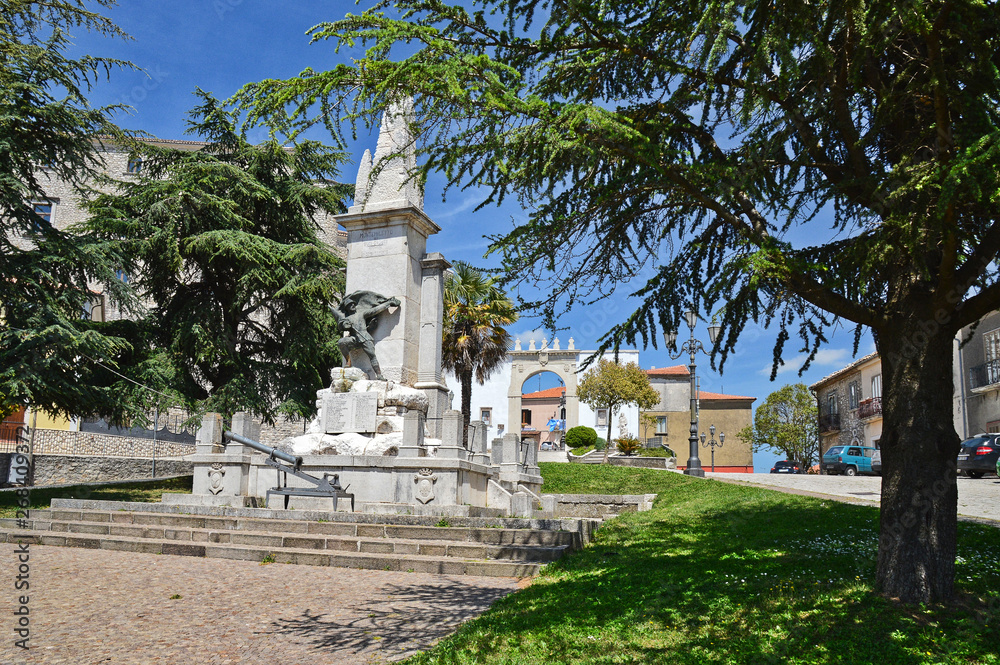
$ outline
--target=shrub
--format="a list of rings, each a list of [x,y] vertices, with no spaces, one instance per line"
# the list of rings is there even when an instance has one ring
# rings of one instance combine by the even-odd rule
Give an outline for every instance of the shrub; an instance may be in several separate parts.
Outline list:
[[[629,436],[618,438],[615,442],[619,451],[627,456],[633,455],[637,452],[642,449],[642,442],[637,438]]]
[[[565,439],[566,446],[570,448],[588,447],[593,446],[597,438],[597,433],[595,429],[585,426],[576,426],[571,428],[566,432]]]
[[[604,450],[606,443],[605,438],[597,437],[594,444],[594,450]]]

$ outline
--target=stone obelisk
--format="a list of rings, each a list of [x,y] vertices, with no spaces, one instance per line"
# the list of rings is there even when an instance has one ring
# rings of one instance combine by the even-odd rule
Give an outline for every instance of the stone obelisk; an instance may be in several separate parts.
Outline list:
[[[381,317],[374,334],[376,353],[386,379],[421,390],[429,399],[427,428],[429,437],[439,438],[442,414],[451,406],[441,369],[441,351],[444,271],[451,266],[440,253],[426,253],[427,238],[441,230],[424,212],[422,187],[416,180],[415,142],[410,129],[413,118],[412,99],[406,98],[388,108],[383,115],[374,157],[366,150],[359,166],[353,206],[337,220],[348,232],[346,293],[365,290],[400,299],[400,307]]]

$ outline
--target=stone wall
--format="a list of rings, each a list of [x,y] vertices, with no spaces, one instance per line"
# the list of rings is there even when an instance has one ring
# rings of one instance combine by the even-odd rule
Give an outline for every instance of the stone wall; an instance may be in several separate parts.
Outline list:
[[[309,422],[301,419],[292,419],[287,416],[279,416],[272,427],[262,423],[260,434],[260,443],[272,447],[277,447],[284,440],[288,438],[300,436],[304,434]]]
[[[676,458],[656,457],[626,456],[609,456],[609,465],[633,467],[663,469],[670,468],[676,468]]]
[[[566,517],[594,518],[601,519],[612,517],[627,512],[640,512],[650,510],[656,494],[637,495],[543,494],[543,498],[550,497],[555,497],[555,516],[559,518]]]
[[[35,433],[33,453],[40,454],[117,457],[135,457],[152,458],[154,454],[154,441],[150,439],[125,437],[75,431],[39,429]],[[194,445],[157,440],[155,444],[155,457],[180,457],[195,453]],[[0,442],[0,452],[11,452],[15,450],[16,442]]]
[[[105,481],[151,478],[153,459],[113,457],[55,455],[43,455],[35,454],[34,459],[34,486]],[[172,459],[156,459],[156,477],[166,477],[193,473],[193,464],[187,461]],[[0,469],[9,469],[11,453],[0,454]]]

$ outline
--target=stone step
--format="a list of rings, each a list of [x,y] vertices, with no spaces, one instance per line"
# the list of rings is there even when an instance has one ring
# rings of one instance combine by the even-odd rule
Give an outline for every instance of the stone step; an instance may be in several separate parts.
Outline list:
[[[362,523],[319,520],[315,521],[259,518],[219,517],[196,515],[94,510],[56,509],[30,511],[31,519],[42,522],[79,522],[99,524],[136,525],[220,531],[247,531],[288,534],[302,534],[364,538],[473,542],[499,546],[580,547],[579,534],[569,531],[556,531],[540,529],[494,528],[447,526],[404,525],[380,523]],[[14,526],[14,520],[0,520],[0,525]]]
[[[542,564],[504,560],[482,560],[410,553],[355,552],[289,547],[272,547],[226,543],[194,542],[157,538],[143,538],[95,534],[56,532],[47,530],[15,529],[4,526],[0,531],[0,542],[26,542],[41,545],[76,547],[186,556],[192,556],[253,561],[382,570],[419,572],[445,574],[514,577],[528,577],[538,574]]]
[[[343,522],[361,524],[385,524],[415,526],[435,526],[445,520],[451,527],[469,527],[487,529],[524,529],[550,531],[567,531],[579,534],[583,544],[588,543],[601,522],[589,517],[556,517],[524,518],[385,513],[338,512],[322,510],[296,510],[219,506],[204,506],[162,503],[126,502],[80,499],[55,499],[51,502],[52,509],[87,510],[185,515],[302,521]],[[443,509],[453,508],[444,505]]]
[[[291,549],[304,549],[381,554],[412,554],[432,556],[477,559],[506,560],[518,562],[549,562],[558,559],[568,549],[568,545],[546,546],[526,544],[499,544],[453,539],[408,538],[396,536],[359,537],[355,534],[327,535],[311,533],[202,528],[181,526],[134,524],[112,521],[68,521],[37,519],[21,520],[20,527],[39,532],[97,535],[119,538],[150,539]],[[0,528],[18,528],[17,520],[0,520]]]

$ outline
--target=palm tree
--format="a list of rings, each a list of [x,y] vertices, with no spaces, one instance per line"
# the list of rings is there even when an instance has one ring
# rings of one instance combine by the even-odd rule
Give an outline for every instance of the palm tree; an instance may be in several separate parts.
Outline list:
[[[493,279],[483,275],[480,271],[463,262],[456,262],[445,283],[444,302],[444,327],[442,349],[442,366],[455,374],[461,385],[461,411],[463,415],[463,442],[466,438],[471,416],[471,395],[473,376],[481,386],[504,363],[512,340],[505,327],[519,319],[514,303],[494,284]]]

